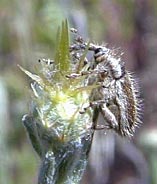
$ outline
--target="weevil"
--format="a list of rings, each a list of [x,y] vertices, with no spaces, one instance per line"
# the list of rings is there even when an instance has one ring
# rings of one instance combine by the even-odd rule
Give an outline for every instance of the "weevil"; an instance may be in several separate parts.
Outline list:
[[[92,70],[103,71],[99,73],[95,76],[97,80],[97,82],[101,84],[101,86],[97,88],[93,89],[91,98],[94,103],[95,113],[96,118],[100,112],[107,123],[107,125],[103,127],[98,128],[96,122],[97,120],[94,116],[94,129],[100,129],[107,128],[115,130],[119,134],[123,136],[128,136],[128,137],[132,136],[135,130],[136,126],[138,126],[141,122],[142,100],[140,99],[139,88],[137,83],[132,74],[125,69],[125,63],[122,61],[120,56],[115,55],[114,51],[102,46],[94,50],[94,54],[95,62],[95,68]]]
[[[93,127],[95,130],[104,129],[111,129],[113,130],[122,136],[131,137],[135,131],[135,129],[141,122],[141,117],[143,109],[143,104],[140,98],[140,94],[138,84],[132,73],[125,69],[125,62],[121,58],[121,53],[117,54],[115,50],[110,49],[105,46],[96,45],[91,42],[88,46],[88,50],[92,51],[94,52],[93,56],[94,60],[91,65],[88,63],[89,66],[88,71],[76,75],[72,74],[75,76],[87,75],[88,81],[88,85],[97,84],[99,85],[99,87],[94,88],[91,94],[90,98],[91,102],[88,107],[85,107],[84,110],[85,110],[89,107],[94,109],[93,122]],[[75,39],[76,43],[70,46],[70,50],[77,52],[86,48],[87,44],[83,39],[80,40],[80,35]],[[101,112],[105,121],[105,125],[99,126],[97,123],[98,117]]]

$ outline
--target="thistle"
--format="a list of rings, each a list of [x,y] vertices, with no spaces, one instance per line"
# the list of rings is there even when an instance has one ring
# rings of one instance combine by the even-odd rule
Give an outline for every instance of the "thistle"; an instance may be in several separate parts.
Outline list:
[[[38,181],[39,184],[77,184],[81,179],[86,166],[88,155],[92,141],[93,131],[91,128],[92,124],[92,115],[93,111],[90,107],[86,112],[82,113],[82,109],[89,104],[89,98],[92,88],[87,86],[87,77],[81,76],[77,78],[69,77],[73,73],[79,73],[87,69],[83,65],[87,51],[85,50],[77,60],[69,50],[69,37],[67,20],[62,25],[58,32],[57,39],[57,47],[54,60],[44,59],[39,60],[41,67],[37,74],[33,74],[19,66],[23,72],[29,76],[32,80],[31,86],[33,94],[33,98],[32,107],[29,114],[23,117],[23,122],[35,150],[40,157],[42,162],[40,169]]]
[[[92,141],[94,130],[107,129],[113,130],[120,135],[126,137],[132,137],[136,126],[140,125],[142,103],[139,97],[139,91],[136,82],[125,68],[125,64],[121,59],[121,54],[117,55],[114,50],[109,49],[102,45],[96,45],[92,43],[87,43],[77,34],[77,30],[72,29],[72,32],[77,35],[71,45],[69,42],[68,23],[66,20],[58,31],[56,49],[54,60],[46,59],[38,60],[41,67],[37,74],[33,74],[20,66],[21,70],[29,76],[33,81],[31,84],[33,95],[32,107],[29,114],[23,117],[23,122],[29,135],[31,141],[34,148],[40,157],[42,162],[39,174],[38,184],[75,184],[79,183],[81,179],[86,166],[88,155]],[[103,114],[105,124],[100,127],[97,122],[99,114]],[[93,57],[88,62],[87,55],[88,51],[93,51]]]

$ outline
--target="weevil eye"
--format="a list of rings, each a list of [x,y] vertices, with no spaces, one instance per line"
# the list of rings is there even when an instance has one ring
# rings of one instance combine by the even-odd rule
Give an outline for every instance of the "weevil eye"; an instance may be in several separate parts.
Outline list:
[[[98,52],[102,52],[102,48],[98,48],[95,50],[95,54],[100,53]]]
[[[108,50],[106,47],[100,47],[96,49],[95,52],[94,57],[96,61],[97,63],[98,61],[98,63],[103,61],[104,60],[106,56],[105,56]]]
[[[96,49],[95,48],[95,52],[94,50],[95,54],[101,53],[104,53],[108,51],[109,50],[105,47],[100,47]]]

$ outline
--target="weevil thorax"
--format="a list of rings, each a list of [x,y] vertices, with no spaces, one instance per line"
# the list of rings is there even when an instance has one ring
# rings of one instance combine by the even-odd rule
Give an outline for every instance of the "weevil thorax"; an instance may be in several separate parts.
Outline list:
[[[123,61],[122,63],[119,57],[118,59],[114,57],[114,53],[109,49],[105,47],[101,47],[95,50],[95,56],[94,54],[96,64],[95,69],[95,70],[99,71],[98,77],[99,83],[100,81],[102,85],[103,86],[95,90],[95,91],[97,90],[99,94],[99,99],[101,98],[105,99],[106,103],[111,103],[109,102],[114,101],[116,92],[115,81],[119,80],[121,78],[125,75],[125,70]]]
[[[98,63],[102,63],[101,65],[106,67],[107,70],[111,75],[113,79],[119,79],[125,75],[125,69],[124,62],[122,62],[120,57],[116,56],[116,55],[113,50],[108,49],[105,47],[102,47],[98,48],[95,52],[95,61]]]

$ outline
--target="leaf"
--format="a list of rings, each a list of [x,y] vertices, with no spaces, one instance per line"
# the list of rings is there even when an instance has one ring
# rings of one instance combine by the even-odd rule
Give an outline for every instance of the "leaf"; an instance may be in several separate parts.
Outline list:
[[[19,65],[17,66],[28,76],[33,80],[43,87],[44,86],[44,82],[43,82],[42,78],[41,78],[37,75],[36,74],[32,74],[32,73],[26,70],[22,67]]]
[[[58,68],[62,74],[63,73],[68,72],[70,69],[70,64],[69,59],[70,61],[69,43],[69,39],[68,24],[67,20],[66,20],[62,22],[62,27],[58,29],[57,39],[56,48],[55,62],[56,64],[59,68]]]

